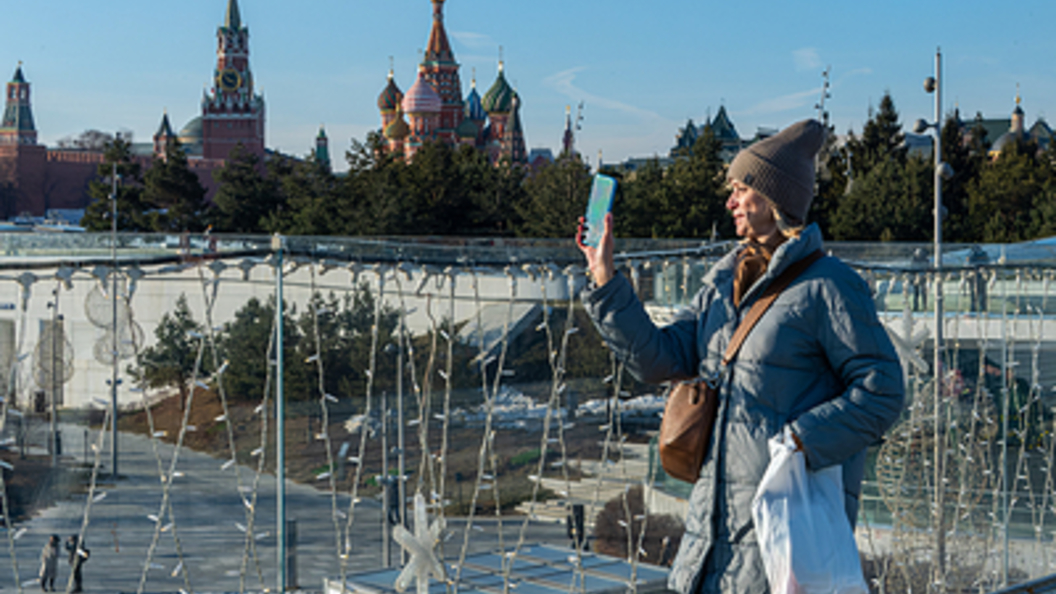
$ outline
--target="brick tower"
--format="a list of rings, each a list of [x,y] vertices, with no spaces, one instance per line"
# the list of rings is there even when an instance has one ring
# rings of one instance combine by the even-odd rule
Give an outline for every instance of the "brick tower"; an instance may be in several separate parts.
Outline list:
[[[12,79],[6,86],[6,102],[3,118],[0,124],[0,217],[7,218],[24,213],[42,215],[51,207],[48,194],[45,190],[46,160],[46,148],[38,143],[30,102],[30,84],[25,80],[20,62]]]
[[[218,28],[217,64],[214,73],[212,89],[202,98],[202,120],[203,158],[225,159],[233,148],[240,143],[249,151],[260,156],[264,155],[264,133],[265,107],[263,97],[254,93],[254,83],[249,64],[249,31],[242,25],[237,0],[228,0],[228,4],[224,24]]]
[[[30,98],[30,84],[25,80],[20,62],[12,79],[6,86],[6,104],[2,122],[0,126],[0,143],[7,144],[36,145],[37,141],[37,135],[32,114]]]
[[[432,86],[443,100],[436,137],[445,143],[454,144],[457,140],[456,130],[462,122],[464,111],[459,70],[459,66],[455,61],[443,22],[443,5],[445,0],[432,0],[433,8],[433,22],[422,65],[422,78]]]

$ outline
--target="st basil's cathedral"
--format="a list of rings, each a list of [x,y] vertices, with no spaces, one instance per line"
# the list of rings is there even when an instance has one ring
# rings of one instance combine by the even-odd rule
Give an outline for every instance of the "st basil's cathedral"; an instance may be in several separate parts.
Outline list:
[[[378,106],[381,116],[381,132],[387,149],[411,159],[425,142],[441,142],[450,146],[470,145],[484,152],[492,163],[507,162],[526,165],[528,159],[519,111],[521,98],[506,80],[503,61],[499,61],[496,80],[482,98],[477,91],[475,76],[472,81],[469,93],[463,98],[458,64],[455,60],[444,25],[443,7],[445,0],[432,0],[433,20],[427,46],[415,80],[406,93],[401,91],[394,79],[394,72],[390,69],[387,84],[378,97]]]

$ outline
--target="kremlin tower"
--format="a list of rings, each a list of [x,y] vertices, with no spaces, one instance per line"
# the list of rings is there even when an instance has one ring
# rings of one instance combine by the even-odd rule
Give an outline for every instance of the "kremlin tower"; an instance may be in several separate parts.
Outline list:
[[[265,107],[262,95],[255,94],[253,77],[249,65],[249,31],[242,25],[237,0],[229,0],[224,24],[217,29],[218,44],[216,65],[211,92],[203,93],[202,104],[202,156],[206,158],[223,159],[240,143],[250,152],[260,156],[264,156],[264,121]]]
[[[0,126],[0,143],[7,144],[36,145],[37,141],[37,132],[35,128],[32,114],[30,98],[30,84],[25,80],[22,70],[22,66],[20,62],[11,81],[7,83],[6,94],[6,104],[2,122]]]
[[[410,157],[426,142],[439,141],[451,146],[471,145],[485,152],[493,164],[505,159],[522,164],[526,163],[525,142],[517,108],[520,99],[506,81],[501,60],[497,79],[482,99],[477,92],[475,76],[468,95],[463,100],[458,64],[455,60],[444,26],[443,8],[445,0],[431,0],[433,5],[433,21],[425,53],[415,81],[404,96],[396,84],[390,67],[388,83],[379,96],[378,105],[381,115],[381,130],[387,150]]]

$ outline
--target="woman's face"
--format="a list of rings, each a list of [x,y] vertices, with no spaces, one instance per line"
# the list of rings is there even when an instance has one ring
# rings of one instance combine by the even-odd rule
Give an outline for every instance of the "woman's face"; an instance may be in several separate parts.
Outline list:
[[[732,191],[726,205],[734,218],[735,229],[738,236],[757,240],[771,235],[777,231],[777,223],[771,208],[765,199],[751,188],[739,181],[733,180],[731,184]]]

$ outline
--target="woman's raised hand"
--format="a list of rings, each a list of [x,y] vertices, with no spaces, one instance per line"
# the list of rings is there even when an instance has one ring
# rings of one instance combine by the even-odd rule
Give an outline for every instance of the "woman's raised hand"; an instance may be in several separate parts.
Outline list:
[[[588,268],[596,286],[600,287],[606,284],[615,274],[614,255],[614,242],[612,228],[613,215],[609,212],[604,219],[604,227],[602,235],[597,247],[590,246],[583,243],[585,232],[585,218],[580,216],[576,239],[577,245],[586,258]]]

